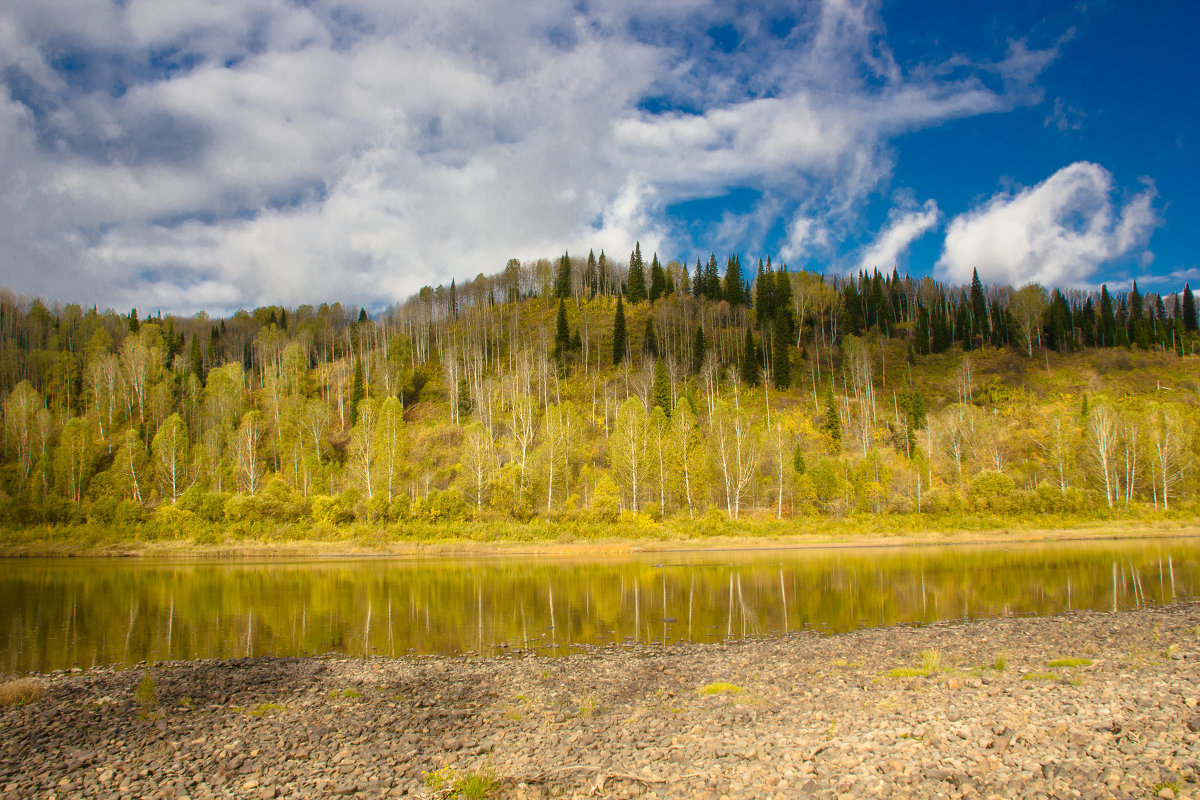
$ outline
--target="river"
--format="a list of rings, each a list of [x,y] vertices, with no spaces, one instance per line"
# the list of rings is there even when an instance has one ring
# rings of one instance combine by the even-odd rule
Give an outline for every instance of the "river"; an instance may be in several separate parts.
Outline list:
[[[1200,597],[1200,538],[1014,544],[674,552],[580,558],[551,557],[310,559],[203,561],[85,558],[0,560],[0,670],[13,673],[176,659],[341,653],[353,657],[463,653],[489,657],[532,652],[558,656],[598,646],[712,641],[806,629],[836,632],[867,626],[926,624],[969,617],[1046,614],[1072,609],[1117,610]]]

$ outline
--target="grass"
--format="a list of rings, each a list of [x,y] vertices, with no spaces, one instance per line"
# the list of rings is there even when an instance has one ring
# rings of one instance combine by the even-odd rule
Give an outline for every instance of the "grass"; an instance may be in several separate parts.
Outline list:
[[[355,689],[351,688],[340,690],[334,690],[330,692],[328,696],[330,700],[347,699],[358,699],[362,697],[361,693]]]
[[[500,784],[492,769],[459,771],[448,765],[438,770],[424,773],[424,784],[436,796],[466,800],[487,800],[498,796]]]
[[[993,669],[998,672],[1004,672],[1007,666],[1007,656],[1002,653],[996,655],[993,664]]]
[[[698,689],[698,693],[706,695],[719,695],[726,694],[737,695],[741,694],[744,690],[743,688],[728,682],[712,682]]]
[[[1051,668],[1061,668],[1065,667],[1074,668],[1090,666],[1094,663],[1091,659],[1079,657],[1064,657],[1051,660],[1047,662],[1047,666]]]
[[[194,519],[174,528],[149,520],[122,526],[94,522],[16,527],[6,532],[0,555],[112,555],[133,552],[164,557],[211,556],[236,558],[269,555],[324,555],[375,552],[421,555],[489,552],[622,553],[634,548],[705,547],[772,543],[800,545],[940,542],[957,541],[1039,541],[1063,539],[1180,535],[1196,535],[1200,530],[1194,511],[1158,515],[1148,524],[1145,510],[1101,517],[1072,514],[1019,513],[1002,517],[967,513],[933,513],[849,514],[839,520],[801,515],[782,521],[753,516],[737,520],[714,519],[688,520],[686,524],[675,518],[641,524],[626,521],[600,522],[583,517],[567,519],[536,519],[526,522],[498,519],[443,523],[415,520],[393,523],[356,522],[335,526],[306,522],[212,523]]]
[[[266,702],[260,704],[254,708],[247,711],[248,715],[259,717],[265,716],[269,712],[286,710],[286,706],[282,704],[271,702]]]
[[[18,707],[35,703],[45,695],[45,688],[41,682],[31,678],[21,678],[0,683],[0,705]]]
[[[581,718],[589,718],[593,716],[598,706],[598,699],[596,693],[592,690],[588,689],[584,693],[579,705],[578,714]]]
[[[1028,672],[1021,676],[1021,680],[1025,681],[1046,680],[1055,680],[1059,677],[1056,673],[1044,672]]]
[[[144,673],[135,690],[135,699],[141,708],[143,716],[154,710],[158,704],[156,685],[154,680],[150,673]]]
[[[940,672],[942,667],[942,656],[940,651],[929,649],[920,652],[920,667],[898,667],[889,671],[888,675],[893,678],[926,677]]]

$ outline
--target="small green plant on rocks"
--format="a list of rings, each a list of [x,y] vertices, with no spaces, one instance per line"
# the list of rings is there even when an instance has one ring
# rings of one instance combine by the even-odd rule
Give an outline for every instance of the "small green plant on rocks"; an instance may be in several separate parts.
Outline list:
[[[889,671],[888,675],[895,678],[918,677],[923,677],[935,674],[941,670],[942,657],[940,651],[928,649],[921,652],[920,657],[921,663],[919,667],[898,667]]]
[[[593,690],[589,689],[584,692],[579,705],[578,713],[581,718],[589,718],[593,716],[598,706],[598,699],[596,694]]]
[[[1004,672],[1007,666],[1007,657],[1004,653],[996,654],[993,664],[993,669],[998,672]]]
[[[424,773],[424,784],[436,797],[451,798],[460,798],[464,800],[485,800],[498,796],[499,783],[492,769],[460,771],[448,765],[438,770]]]
[[[154,679],[149,673],[144,673],[135,690],[135,698],[141,710],[140,715],[145,718],[152,714],[157,709],[158,701],[156,686]]]
[[[1054,680],[1058,677],[1055,673],[1047,672],[1029,672],[1022,675],[1021,680],[1027,681],[1040,680]]]
[[[362,696],[360,692],[352,688],[348,688],[343,690],[334,690],[329,693],[329,699],[333,700],[342,699],[358,699]]]
[[[1091,659],[1078,657],[1065,657],[1047,661],[1047,667],[1054,668],[1068,667],[1073,668],[1091,666],[1093,662]]]
[[[743,688],[727,682],[712,682],[702,687],[698,690],[700,694],[711,695],[729,694],[736,695],[743,693]]]

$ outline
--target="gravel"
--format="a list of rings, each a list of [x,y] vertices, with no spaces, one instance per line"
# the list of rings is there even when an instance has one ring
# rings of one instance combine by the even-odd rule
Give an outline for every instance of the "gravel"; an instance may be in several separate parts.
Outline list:
[[[599,649],[566,658],[252,659],[175,662],[37,676],[47,692],[26,706],[0,706],[0,798],[57,797],[121,798],[449,797],[456,777],[492,777],[492,797],[909,798],[1200,798],[1200,603],[1106,614],[1095,612],[863,630],[833,637],[806,633],[709,645],[633,646]],[[1058,659],[1083,659],[1072,666],[1050,666]]]

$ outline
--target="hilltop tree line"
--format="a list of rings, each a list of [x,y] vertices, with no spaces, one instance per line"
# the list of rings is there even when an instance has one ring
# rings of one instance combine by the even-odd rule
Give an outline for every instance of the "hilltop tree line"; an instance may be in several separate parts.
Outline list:
[[[1177,507],[1195,502],[1197,453],[1196,308],[1190,285],[1168,296],[1139,291],[1049,291],[1039,286],[958,286],[892,272],[830,277],[760,261],[751,272],[734,256],[664,263],[653,253],[648,267],[638,244],[624,263],[594,255],[509,263],[497,274],[430,288],[375,316],[334,305],[259,308],[223,319],[115,313],[0,295],[0,389],[4,414],[0,515],[9,525],[89,520],[108,524],[141,520],[315,522],[555,518],[805,516],[862,513],[1055,511],[1070,514]]]

